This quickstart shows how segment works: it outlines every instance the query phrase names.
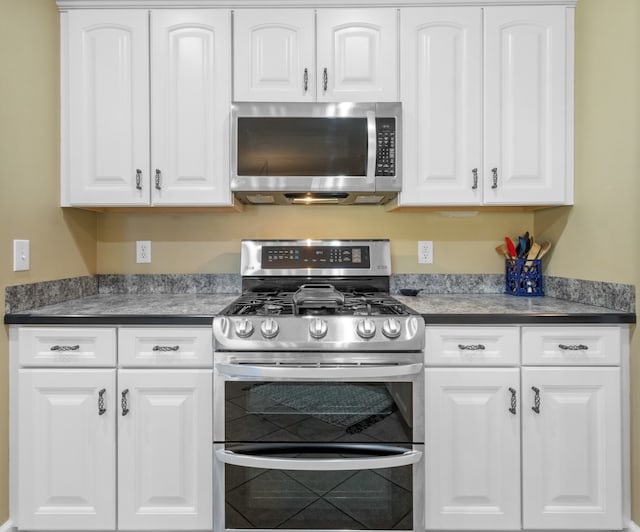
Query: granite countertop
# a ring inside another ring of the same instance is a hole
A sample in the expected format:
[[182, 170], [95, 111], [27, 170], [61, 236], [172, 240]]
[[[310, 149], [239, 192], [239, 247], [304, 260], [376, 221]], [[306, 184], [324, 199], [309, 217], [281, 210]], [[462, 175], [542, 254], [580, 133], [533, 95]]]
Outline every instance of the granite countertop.
[[[5, 314], [5, 323], [10, 324], [159, 325], [210, 325], [212, 318], [238, 297], [238, 294], [168, 294], [146, 293], [142, 294], [102, 294], [88, 296], [17, 312]], [[636, 314], [549, 297], [520, 297], [498, 294], [421, 294], [414, 297], [396, 295], [397, 299], [425, 317], [426, 324], [460, 324], [575, 323], [636, 323]]]

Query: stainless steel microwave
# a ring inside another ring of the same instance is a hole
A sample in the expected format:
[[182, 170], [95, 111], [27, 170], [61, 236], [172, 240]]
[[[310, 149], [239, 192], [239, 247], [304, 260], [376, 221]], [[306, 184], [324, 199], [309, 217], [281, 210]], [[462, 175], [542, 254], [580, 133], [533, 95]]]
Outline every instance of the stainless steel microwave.
[[256, 103], [233, 103], [231, 115], [231, 189], [241, 201], [257, 204], [327, 203], [332, 204], [384, 204], [401, 191], [401, 103]]

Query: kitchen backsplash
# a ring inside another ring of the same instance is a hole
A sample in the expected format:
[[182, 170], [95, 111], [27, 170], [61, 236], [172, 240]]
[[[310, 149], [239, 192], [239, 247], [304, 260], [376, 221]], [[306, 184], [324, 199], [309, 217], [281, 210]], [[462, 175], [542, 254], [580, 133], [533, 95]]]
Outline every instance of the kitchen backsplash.
[[[109, 274], [64, 279], [5, 287], [5, 313], [10, 314], [46, 305], [97, 294], [115, 294], [160, 293], [173, 294], [185, 293], [222, 294], [239, 294], [241, 290], [241, 276], [237, 274], [136, 274], [130, 275]], [[603, 307], [623, 312], [635, 312], [635, 289], [633, 285], [544, 276], [544, 291], [546, 296]], [[391, 294], [398, 294], [401, 288], [421, 289], [421, 294], [499, 294], [504, 292], [504, 274], [392, 274], [390, 282]]]

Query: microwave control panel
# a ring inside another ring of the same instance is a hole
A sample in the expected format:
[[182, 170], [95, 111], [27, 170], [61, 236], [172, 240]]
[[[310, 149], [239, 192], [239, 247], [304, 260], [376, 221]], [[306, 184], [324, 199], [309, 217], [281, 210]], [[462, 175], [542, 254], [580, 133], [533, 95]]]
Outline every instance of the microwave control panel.
[[395, 118], [376, 118], [376, 130], [377, 134], [376, 145], [376, 165], [375, 176], [396, 176], [396, 137]]

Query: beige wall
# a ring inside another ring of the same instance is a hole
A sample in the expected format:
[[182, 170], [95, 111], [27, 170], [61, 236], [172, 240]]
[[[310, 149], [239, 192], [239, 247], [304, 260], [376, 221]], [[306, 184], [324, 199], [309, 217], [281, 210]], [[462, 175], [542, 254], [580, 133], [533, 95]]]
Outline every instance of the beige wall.
[[[96, 268], [95, 247], [97, 227], [94, 214], [76, 211], [63, 212], [59, 207], [59, 104], [58, 13], [54, 0], [0, 0], [0, 303], [4, 309], [4, 292], [5, 286], [93, 273]], [[8, 518], [8, 350], [7, 327], [0, 328], [0, 527]], [[31, 243], [31, 270], [27, 272], [12, 272], [12, 239], [29, 239]]]
[[[494, 250], [506, 234], [514, 236], [533, 230], [533, 213], [483, 213], [468, 217], [456, 217], [435, 213], [402, 213], [386, 212], [384, 207], [358, 206], [250, 206], [243, 213], [178, 215], [99, 215], [98, 273], [179, 273], [200, 272], [239, 273], [239, 240], [246, 238], [391, 238], [393, 272], [399, 273], [497, 273], [503, 271], [504, 263]], [[434, 265], [417, 265], [417, 240], [434, 240]], [[135, 264], [135, 240], [152, 240], [152, 264]]]
[[[513, 236], [534, 227], [540, 237], [548, 237], [556, 244], [546, 270], [548, 274], [636, 284], [640, 282], [640, 240], [634, 230], [640, 227], [638, 210], [640, 163], [635, 146], [640, 140], [638, 107], [640, 55], [640, 4], [635, 0], [579, 0], [576, 17], [576, 206], [533, 213], [483, 213], [469, 218], [454, 218], [434, 213], [388, 213], [377, 207], [253, 207], [240, 214], [96, 214], [58, 208], [59, 121], [58, 104], [58, 17], [54, 0], [0, 0], [0, 300], [5, 286], [93, 273], [196, 272], [238, 272], [238, 242], [240, 238], [301, 237], [376, 237], [392, 239], [393, 270], [397, 272], [446, 272], [499, 273], [503, 265], [493, 249], [506, 233]], [[0, 526], [8, 517], [8, 414], [7, 341], [5, 328], [0, 334]], [[11, 242], [15, 237], [32, 240], [32, 270], [14, 274], [11, 264]], [[429, 267], [416, 265], [416, 241], [421, 238], [435, 241], [435, 263]], [[152, 265], [135, 265], [134, 242], [138, 239], [152, 240]], [[634, 456], [634, 519], [640, 524], [640, 450]], [[640, 386], [633, 386], [634, 447], [640, 448]], [[640, 382], [640, 365], [633, 362], [633, 382]], [[633, 358], [638, 358], [638, 338], [633, 339]]]
[[[575, 126], [575, 206], [541, 211], [535, 214], [535, 227], [538, 234], [555, 242], [556, 247], [549, 261], [547, 274], [640, 285], [640, 173], [640, 3], [636, 0], [579, 0], [576, 12]], [[632, 426], [632, 515], [635, 523], [640, 524], [640, 334], [633, 331], [631, 348]]]

